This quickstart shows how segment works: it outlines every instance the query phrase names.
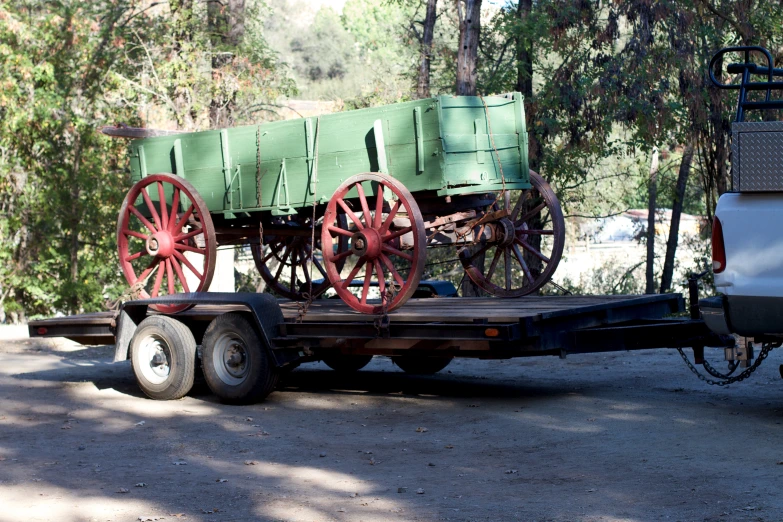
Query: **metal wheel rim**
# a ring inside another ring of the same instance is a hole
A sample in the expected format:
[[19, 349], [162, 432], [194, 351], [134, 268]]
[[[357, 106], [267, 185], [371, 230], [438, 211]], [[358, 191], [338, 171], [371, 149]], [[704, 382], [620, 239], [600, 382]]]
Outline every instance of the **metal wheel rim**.
[[[250, 355], [243, 339], [236, 333], [231, 332], [220, 335], [214, 345], [212, 353], [212, 361], [215, 372], [221, 381], [229, 385], [238, 385], [245, 381], [249, 372], [250, 366]], [[232, 364], [230, 359], [237, 356], [241, 357], [241, 362]]]
[[149, 335], [140, 342], [138, 353], [138, 366], [144, 379], [152, 384], [157, 385], [163, 384], [170, 377], [172, 360], [171, 349], [167, 342], [161, 336], [155, 335]]
[[[351, 246], [330, 256], [324, 255], [324, 262], [330, 282], [341, 299], [353, 309], [363, 313], [375, 314], [388, 312], [400, 307], [416, 291], [423, 272], [426, 255], [426, 236], [421, 213], [411, 193], [397, 180], [389, 176], [377, 173], [364, 173], [349, 178], [336, 189], [327, 206], [322, 227], [322, 244], [331, 244], [334, 238], [345, 233], [336, 232], [338, 207], [345, 211], [349, 223], [361, 230], [366, 227], [380, 232], [383, 255], [374, 259], [361, 257], [351, 252]], [[386, 249], [399, 231], [391, 232], [387, 221], [391, 222], [396, 214], [405, 211], [411, 224], [403, 229], [412, 233], [413, 241], [409, 262], [408, 277], [403, 279], [397, 270], [391, 270], [390, 252]], [[373, 273], [384, 274], [384, 278], [377, 278], [382, 301], [378, 306], [367, 302], [367, 294]], [[388, 190], [397, 198], [386, 218], [376, 218], [383, 199], [382, 191]], [[353, 189], [357, 190], [363, 216], [360, 220], [345, 203], [344, 198]], [[353, 295], [344, 284], [349, 284], [365, 266], [365, 280], [360, 297]], [[365, 196], [364, 189], [357, 189], [366, 181], [377, 182], [381, 190], [372, 197]], [[400, 288], [388, 303], [386, 299], [386, 273]], [[346, 266], [354, 265], [351, 271], [344, 280], [337, 265], [341, 261], [345, 261]], [[367, 221], [366, 213], [372, 216], [372, 227]]]
[[[206, 291], [211, 283], [215, 265], [216, 249], [215, 231], [207, 205], [192, 185], [184, 179], [171, 174], [154, 174], [144, 178], [133, 186], [126, 196], [118, 217], [117, 231], [119, 260], [122, 271], [129, 285], [144, 285], [139, 290], [139, 296], [143, 298], [186, 292]], [[150, 241], [160, 234], [167, 235], [171, 243], [170, 251], [165, 255], [150, 252]], [[153, 305], [154, 309], [168, 314], [187, 309], [189, 305]], [[187, 283], [186, 270], [199, 281], [193, 288]], [[150, 218], [139, 214], [137, 206], [145, 205]], [[137, 270], [131, 262], [136, 259], [147, 268]], [[156, 190], [157, 203], [151, 200], [148, 189]], [[190, 259], [185, 257], [185, 252], [192, 252], [202, 260]], [[183, 228], [195, 227], [199, 228], [185, 232]], [[179, 207], [186, 204], [187, 208], [180, 212]], [[201, 231], [194, 235], [195, 230]]]

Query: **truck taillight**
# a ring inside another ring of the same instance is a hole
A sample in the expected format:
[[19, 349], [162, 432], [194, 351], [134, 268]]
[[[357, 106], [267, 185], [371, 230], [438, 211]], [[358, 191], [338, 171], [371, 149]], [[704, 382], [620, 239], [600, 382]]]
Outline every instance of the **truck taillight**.
[[724, 271], [726, 267], [726, 257], [721, 221], [715, 216], [713, 220], [712, 235], [712, 249], [713, 269], [713, 273], [720, 273]]

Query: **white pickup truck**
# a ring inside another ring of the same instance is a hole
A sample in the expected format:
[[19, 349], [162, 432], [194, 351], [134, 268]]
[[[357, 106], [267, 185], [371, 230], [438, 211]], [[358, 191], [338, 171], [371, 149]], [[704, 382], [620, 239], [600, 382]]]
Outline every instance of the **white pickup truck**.
[[[783, 76], [783, 69], [774, 69], [770, 52], [760, 47], [739, 47], [720, 50], [710, 63], [710, 76], [716, 87], [738, 89], [739, 93], [736, 121], [732, 124], [731, 165], [732, 190], [720, 196], [715, 213], [712, 238], [714, 283], [721, 295], [700, 300], [699, 305], [703, 317], [709, 328], [718, 333], [752, 337], [758, 342], [773, 342], [783, 340], [783, 121], [744, 122], [745, 111], [783, 109], [783, 101], [779, 97], [783, 90], [783, 82], [774, 81], [777, 76]], [[726, 65], [727, 73], [741, 77], [739, 82], [725, 84], [714, 77], [714, 66], [722, 64], [726, 53], [744, 54], [745, 62]], [[753, 63], [751, 57], [766, 57], [766, 67]]]

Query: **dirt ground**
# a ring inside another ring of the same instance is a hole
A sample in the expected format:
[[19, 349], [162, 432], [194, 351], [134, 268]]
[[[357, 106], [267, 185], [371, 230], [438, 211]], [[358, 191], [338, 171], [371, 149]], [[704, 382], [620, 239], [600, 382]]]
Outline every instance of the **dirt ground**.
[[155, 402], [140, 395], [128, 363], [111, 364], [112, 347], [86, 348], [66, 340], [0, 339], [0, 521], [124, 521], [147, 520], [227, 521], [252, 520], [319, 521], [423, 520], [624, 521], [783, 521], [783, 451], [778, 447], [783, 421], [783, 384], [778, 373], [783, 350], [774, 351], [750, 380], [725, 388], [709, 387], [690, 374], [675, 351], [666, 350], [498, 361], [457, 360], [435, 377], [411, 377], [398, 370], [387, 358], [377, 358], [364, 370], [346, 379], [320, 363], [301, 366], [265, 403], [244, 407], [222, 405], [206, 392], [172, 402]]

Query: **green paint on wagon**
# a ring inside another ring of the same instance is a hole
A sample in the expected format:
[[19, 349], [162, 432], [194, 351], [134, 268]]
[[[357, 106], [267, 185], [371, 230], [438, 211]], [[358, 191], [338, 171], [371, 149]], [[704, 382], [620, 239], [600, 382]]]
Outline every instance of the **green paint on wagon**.
[[[529, 189], [527, 146], [523, 99], [519, 92], [504, 96], [467, 97], [446, 96], [311, 118], [265, 123], [257, 125], [135, 140], [131, 145], [132, 180], [137, 181], [149, 173], [175, 173], [188, 179], [204, 199], [210, 211], [233, 218], [235, 212], [272, 211], [272, 215], [288, 215], [312, 205], [314, 196], [325, 202], [344, 179], [362, 172], [385, 172], [399, 180], [413, 193], [426, 191], [441, 196], [502, 190], [499, 157], [507, 189]], [[316, 145], [318, 152], [317, 182], [314, 174]]]

